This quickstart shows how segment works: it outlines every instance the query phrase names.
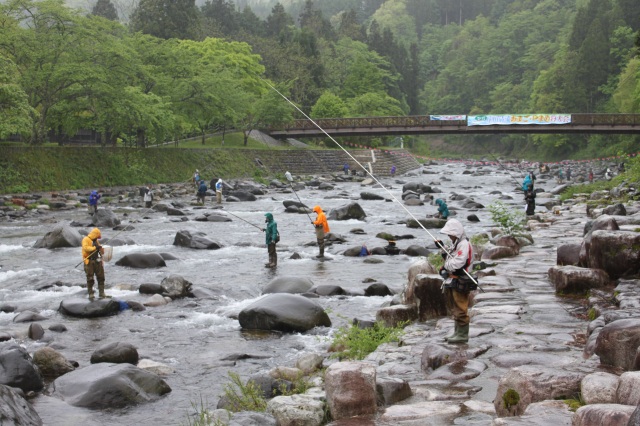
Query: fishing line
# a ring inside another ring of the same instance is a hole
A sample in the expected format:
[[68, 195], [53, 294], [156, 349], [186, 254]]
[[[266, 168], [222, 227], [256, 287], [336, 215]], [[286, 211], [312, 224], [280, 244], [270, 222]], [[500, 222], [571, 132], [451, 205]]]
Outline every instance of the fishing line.
[[[386, 191], [389, 195], [408, 215], [414, 219], [417, 223], [435, 242], [439, 241], [401, 202], [397, 199], [389, 189], [385, 186], [371, 173], [339, 143], [320, 126], [296, 105], [267, 81], [259, 77], [266, 84], [292, 106], [332, 141], [342, 150], [376, 182], [382, 189]], [[483, 291], [476, 281], [467, 271], [463, 269], [466, 275]], [[446, 252], [449, 257], [451, 254], [447, 249], [442, 246], [442, 249]]]
[[[485, 151], [498, 163], [511, 178], [511, 179], [515, 181], [518, 188], [522, 187], [521, 186], [521, 183], [513, 177], [507, 168], [502, 165], [498, 158], [494, 156], [492, 152], [487, 148], [485, 146]], [[483, 143], [481, 140], [480, 142], [481, 146]]]
[[247, 223], [252, 226], [256, 227], [257, 228], [261, 231], [263, 231], [263, 228], [260, 227], [238, 216], [234, 214], [227, 210], [223, 210], [226, 211], [224, 212], [230, 214], [235, 217]]
[[[291, 188], [294, 193], [298, 199], [303, 208], [307, 206], [300, 200], [300, 199], [292, 184], [293, 180], [291, 173], [287, 171], [285, 174], [286, 179], [288, 180]], [[309, 214], [305, 208], [305, 213], [306, 213], [310, 221], [313, 222]]]

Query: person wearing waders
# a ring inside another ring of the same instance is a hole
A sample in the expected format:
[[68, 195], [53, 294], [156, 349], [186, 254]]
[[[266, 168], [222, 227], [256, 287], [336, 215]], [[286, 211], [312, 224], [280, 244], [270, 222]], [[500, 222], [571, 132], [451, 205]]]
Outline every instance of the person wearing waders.
[[204, 180], [201, 180], [198, 188], [197, 195], [197, 201], [202, 203], [203, 205], [205, 204], [205, 200], [207, 189], [207, 188], [206, 184]]
[[[464, 343], [468, 341], [470, 319], [468, 314], [469, 296], [470, 289], [467, 287], [468, 279], [460, 279], [467, 276], [464, 271], [469, 269], [473, 255], [472, 247], [464, 231], [462, 224], [457, 219], [450, 219], [439, 233], [448, 235], [453, 245], [446, 248], [450, 255], [443, 250], [441, 254], [445, 260], [444, 265], [439, 272], [444, 279], [443, 290], [448, 309], [454, 317], [455, 325], [454, 333], [444, 339], [449, 343]], [[443, 241], [438, 240], [435, 245], [442, 249], [444, 245]]]
[[531, 184], [528, 184], [527, 188], [524, 192], [524, 197], [526, 204], [526, 216], [530, 216], [535, 214], [535, 202], [536, 194], [534, 190], [533, 189], [533, 184], [529, 183]]
[[448, 219], [449, 215], [449, 212], [447, 204], [441, 199], [436, 199], [435, 202], [438, 206], [438, 212], [435, 216], [436, 218], [447, 219]]
[[97, 191], [93, 190], [90, 194], [88, 199], [89, 203], [89, 213], [93, 216], [96, 212], [97, 214], [98, 205], [98, 201], [101, 197], [101, 196]]
[[265, 218], [266, 228], [263, 228], [263, 230], [266, 234], [266, 243], [268, 250], [269, 262], [264, 265], [268, 268], [273, 268], [277, 266], [277, 261], [276, 244], [278, 241], [278, 235], [277, 224], [274, 219], [273, 215], [270, 213], [265, 213]]
[[146, 208], [150, 208], [152, 206], [153, 198], [153, 192], [148, 185], [145, 189], [143, 199]]
[[84, 263], [84, 269], [86, 274], [88, 295], [90, 301], [94, 301], [94, 274], [97, 279], [98, 283], [99, 298], [102, 299], [107, 297], [104, 292], [104, 285], [105, 279], [103, 262], [101, 257], [104, 253], [104, 250], [98, 241], [101, 237], [101, 231], [97, 228], [95, 228], [90, 231], [88, 235], [82, 239], [82, 256]]
[[313, 210], [317, 215], [316, 220], [311, 222], [315, 227], [317, 241], [319, 249], [319, 255], [315, 256], [318, 258], [324, 258], [324, 253], [325, 243], [324, 238], [326, 233], [330, 231], [326, 216], [322, 210], [320, 206], [316, 205]]
[[222, 192], [223, 186], [222, 179], [218, 179], [218, 180], [215, 184], [216, 198], [216, 202], [217, 204], [221, 204], [222, 202]]

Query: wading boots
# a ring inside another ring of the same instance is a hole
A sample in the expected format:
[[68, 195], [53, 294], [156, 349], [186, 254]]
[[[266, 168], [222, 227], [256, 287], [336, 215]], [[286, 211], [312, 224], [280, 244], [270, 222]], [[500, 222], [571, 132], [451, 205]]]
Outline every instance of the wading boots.
[[467, 325], [457, 327], [457, 332], [451, 338], [447, 338], [447, 342], [453, 344], [464, 343], [468, 342], [469, 326], [469, 324], [465, 324]]

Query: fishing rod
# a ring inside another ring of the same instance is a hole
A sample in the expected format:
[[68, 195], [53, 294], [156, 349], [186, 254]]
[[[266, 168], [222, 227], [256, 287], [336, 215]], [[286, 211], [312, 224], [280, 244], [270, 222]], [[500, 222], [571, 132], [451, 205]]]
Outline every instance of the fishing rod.
[[235, 217], [247, 223], [252, 226], [256, 227], [257, 228], [261, 231], [265, 230], [264, 229], [242, 218], [230, 212], [225, 210], [226, 213], [230, 214]]
[[[292, 184], [293, 180], [291, 173], [288, 171], [286, 171], [285, 176], [286, 178], [289, 182], [291, 188], [301, 204], [305, 207], [307, 207], [302, 202], [299, 197]], [[309, 215], [309, 214], [305, 208], [305, 213], [306, 213], [310, 221], [313, 222], [313, 221]]]
[[[493, 153], [489, 149], [485, 147], [486, 152], [497, 162], [499, 166], [503, 168], [503, 169], [511, 178], [517, 185], [518, 188], [521, 188], [521, 183], [513, 177], [507, 168], [501, 163], [497, 157], [493, 155]], [[482, 144], [482, 140], [480, 143]]]
[[[442, 246], [442, 250], [447, 253], [447, 256], [453, 256], [443, 245], [437, 244], [439, 240], [405, 207], [385, 185], [384, 185], [351, 154], [319, 125], [290, 100], [267, 81], [259, 77], [264, 83], [277, 93], [323, 133], [343, 151], [378, 184], [381, 188], [385, 190], [389, 195], [405, 212], [411, 216], [426, 233], [431, 237], [438, 247]], [[477, 281], [467, 271], [463, 269], [468, 278], [483, 292], [484, 291]]]

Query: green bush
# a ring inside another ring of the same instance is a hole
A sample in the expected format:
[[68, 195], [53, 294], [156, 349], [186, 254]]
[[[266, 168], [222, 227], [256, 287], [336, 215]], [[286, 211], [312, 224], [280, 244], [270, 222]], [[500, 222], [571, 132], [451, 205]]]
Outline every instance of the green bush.
[[517, 236], [523, 233], [526, 217], [524, 211], [510, 209], [506, 204], [498, 200], [488, 206], [493, 221], [501, 230], [504, 235], [511, 236]]
[[361, 328], [356, 325], [352, 325], [349, 327], [340, 327], [334, 336], [331, 347], [338, 352], [331, 356], [341, 359], [361, 360], [374, 351], [381, 344], [399, 340], [407, 323], [402, 323], [395, 327], [387, 327], [381, 322], [376, 322], [373, 327], [365, 328]]
[[428, 262], [437, 270], [439, 270], [444, 264], [444, 260], [441, 255], [441, 251], [436, 251], [438, 252], [433, 252], [428, 255]]
[[246, 411], [250, 411], [265, 412], [267, 405], [267, 400], [263, 397], [261, 389], [252, 381], [248, 381], [245, 385], [242, 381], [237, 373], [228, 372], [231, 382], [224, 385], [224, 393], [229, 403], [229, 411], [235, 412]]

